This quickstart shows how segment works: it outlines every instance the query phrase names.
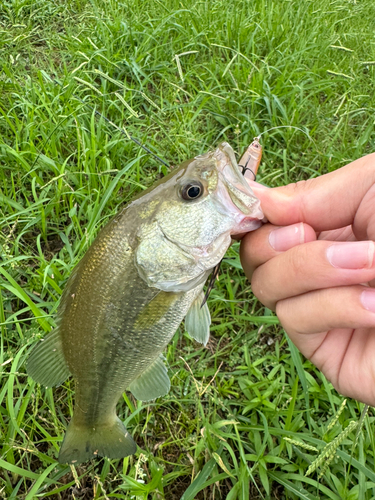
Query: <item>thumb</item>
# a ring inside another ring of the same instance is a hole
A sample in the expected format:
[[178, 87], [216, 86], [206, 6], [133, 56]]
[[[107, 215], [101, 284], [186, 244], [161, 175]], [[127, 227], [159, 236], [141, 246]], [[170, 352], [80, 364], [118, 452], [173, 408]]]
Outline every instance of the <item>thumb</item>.
[[[366, 212], [375, 213], [375, 152], [357, 160], [331, 173], [312, 179], [276, 188], [268, 189], [256, 183], [252, 183], [252, 188], [256, 196], [260, 199], [262, 208], [269, 222], [275, 225], [285, 226], [300, 222], [308, 223], [317, 231], [331, 230], [353, 224], [357, 214], [364, 201], [366, 206], [361, 208]], [[358, 223], [356, 229], [360, 232], [366, 231], [366, 227]]]

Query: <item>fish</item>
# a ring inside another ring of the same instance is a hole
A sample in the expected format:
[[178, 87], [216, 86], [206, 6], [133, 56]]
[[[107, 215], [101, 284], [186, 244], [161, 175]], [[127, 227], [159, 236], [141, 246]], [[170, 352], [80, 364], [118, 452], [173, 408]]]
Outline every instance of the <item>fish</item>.
[[231, 243], [231, 235], [255, 230], [262, 224], [263, 214], [259, 202], [241, 173], [231, 146], [225, 141], [214, 150], [184, 162], [135, 198], [102, 229], [69, 278], [59, 304], [55, 328], [33, 348], [27, 362], [27, 374], [44, 387], [60, 386], [70, 375], [75, 379], [75, 399], [74, 412], [65, 434], [58, 457], [59, 463], [78, 464], [98, 456], [118, 459], [136, 453], [136, 443], [116, 413], [116, 403], [127, 389], [140, 401], [150, 401], [166, 395], [170, 388], [170, 380], [163, 359], [163, 351], [185, 317], [185, 328], [191, 337], [205, 345], [208, 341], [211, 321], [207, 304], [202, 305], [204, 285], [210, 273], [221, 260]]

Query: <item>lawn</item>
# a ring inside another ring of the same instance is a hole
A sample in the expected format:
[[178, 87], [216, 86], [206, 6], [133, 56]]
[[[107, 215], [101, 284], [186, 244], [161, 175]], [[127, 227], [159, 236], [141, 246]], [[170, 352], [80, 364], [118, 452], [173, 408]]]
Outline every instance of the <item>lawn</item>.
[[285, 336], [275, 316], [252, 296], [250, 286], [241, 269], [237, 243], [230, 248], [209, 303], [212, 319], [211, 338], [206, 348], [189, 338], [181, 326], [165, 353], [172, 383], [170, 394], [150, 404], [138, 402], [128, 392], [118, 404], [118, 413], [139, 445], [136, 455], [120, 460], [96, 459], [76, 467], [57, 464], [56, 457], [74, 406], [74, 382], [70, 380], [54, 390], [42, 388], [25, 375], [25, 362], [29, 348], [53, 328], [58, 301], [68, 277], [101, 227], [131, 199], [170, 170], [128, 138], [134, 136], [172, 167], [227, 140], [240, 155], [255, 136], [260, 134], [264, 152], [258, 179], [271, 187], [307, 179], [340, 167], [374, 149], [375, 5], [372, 0], [148, 0], [2, 0], [0, 7], [0, 368], [0, 497], [7, 499], [71, 499], [204, 500], [294, 499], [369, 500], [375, 498], [374, 411], [353, 400], [344, 400], [318, 370], [303, 358]]

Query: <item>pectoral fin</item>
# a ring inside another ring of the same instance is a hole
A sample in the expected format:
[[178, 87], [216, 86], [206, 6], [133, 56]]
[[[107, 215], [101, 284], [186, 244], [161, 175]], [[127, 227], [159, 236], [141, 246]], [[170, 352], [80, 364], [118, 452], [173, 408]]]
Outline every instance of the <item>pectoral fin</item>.
[[186, 316], [185, 321], [185, 328], [189, 335], [197, 341], [205, 345], [207, 344], [209, 337], [211, 320], [210, 313], [206, 302], [202, 307], [202, 303], [204, 299], [204, 295], [202, 291], [194, 301], [191, 306]]
[[46, 338], [40, 341], [32, 351], [27, 363], [26, 369], [29, 376], [42, 385], [46, 387], [52, 387], [60, 385], [71, 375], [63, 355], [62, 344], [58, 327], [48, 334]]
[[165, 365], [164, 365], [162, 356], [159, 356], [153, 364], [136, 379], [132, 382], [128, 388], [137, 399], [143, 401], [149, 401], [165, 395], [169, 392], [170, 386], [170, 382]]

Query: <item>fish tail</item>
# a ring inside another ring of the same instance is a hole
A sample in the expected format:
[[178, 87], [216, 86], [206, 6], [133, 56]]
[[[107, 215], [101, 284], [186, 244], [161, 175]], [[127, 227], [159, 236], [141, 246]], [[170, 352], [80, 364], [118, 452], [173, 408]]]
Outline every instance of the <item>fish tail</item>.
[[103, 456], [114, 459], [121, 458], [134, 454], [136, 452], [137, 446], [133, 439], [127, 431], [124, 425], [117, 416], [104, 424], [99, 424], [90, 426], [76, 425], [74, 415], [68, 427], [62, 444], [58, 458], [59, 463], [64, 463], [78, 464], [98, 456]]

